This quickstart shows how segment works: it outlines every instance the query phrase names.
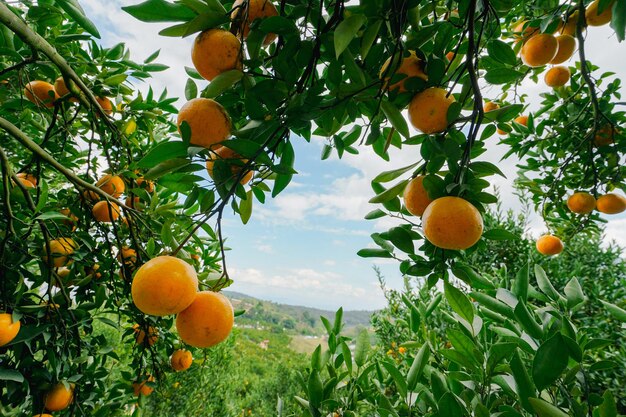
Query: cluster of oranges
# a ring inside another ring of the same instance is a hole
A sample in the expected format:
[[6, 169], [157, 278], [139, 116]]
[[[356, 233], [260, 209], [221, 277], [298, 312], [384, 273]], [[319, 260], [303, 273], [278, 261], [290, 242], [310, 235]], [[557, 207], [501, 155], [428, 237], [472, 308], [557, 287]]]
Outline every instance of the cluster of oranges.
[[[243, 52], [241, 43], [237, 35], [246, 39], [250, 30], [250, 25], [254, 20], [279, 15], [275, 7], [269, 0], [250, 0], [244, 4], [243, 0], [237, 0], [233, 5], [231, 19], [237, 28], [236, 35], [223, 29], [215, 28], [204, 31], [197, 36], [194, 42], [191, 55], [193, 64], [198, 73], [207, 80], [211, 81], [224, 72], [243, 69], [242, 58]], [[190, 144], [206, 148], [210, 151], [206, 166], [209, 175], [213, 178], [215, 160], [221, 160], [228, 161], [233, 178], [239, 178], [242, 185], [250, 181], [253, 175], [252, 171], [241, 172], [248, 161], [227, 147], [222, 145], [231, 135], [232, 126], [230, 118], [227, 112], [221, 104], [214, 100], [206, 98], [194, 98], [183, 105], [178, 113], [177, 124], [180, 130], [183, 122], [187, 124], [190, 130]], [[264, 45], [268, 45], [276, 39], [276, 35], [269, 33], [264, 40]]]
[[[165, 255], [153, 258], [140, 267], [135, 273], [131, 287], [132, 298], [136, 307], [145, 314], [156, 316], [164, 316], [176, 314], [176, 328], [182, 341], [193, 347], [204, 348], [213, 346], [225, 340], [231, 332], [234, 322], [234, 312], [231, 303], [223, 294], [210, 291], [198, 291], [198, 279], [195, 269], [189, 264], [178, 258]], [[180, 349], [172, 354], [170, 361], [172, 368], [177, 371], [188, 370], [193, 360], [192, 355], [188, 350]], [[145, 330], [136, 324], [134, 327], [136, 342], [141, 345], [152, 345], [158, 341], [158, 331], [149, 325]], [[147, 395], [153, 391], [146, 382], [150, 382], [150, 375], [147, 380], [135, 383], [133, 387], [136, 395]]]
[[[53, 107], [58, 100], [63, 99], [71, 94], [65, 83], [63, 77], [58, 77], [55, 81], [54, 85], [48, 82], [41, 80], [35, 80], [27, 83], [24, 89], [24, 96], [30, 101], [39, 106], [43, 106], [49, 108]], [[113, 104], [110, 99], [103, 97], [97, 97], [95, 98], [106, 114], [111, 114], [113, 111]], [[69, 102], [76, 102], [78, 101], [76, 97], [69, 97]]]

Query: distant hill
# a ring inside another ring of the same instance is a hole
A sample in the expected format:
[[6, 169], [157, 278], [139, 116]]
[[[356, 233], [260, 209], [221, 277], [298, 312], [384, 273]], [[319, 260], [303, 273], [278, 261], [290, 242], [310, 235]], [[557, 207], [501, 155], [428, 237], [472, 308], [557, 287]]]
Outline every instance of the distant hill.
[[[293, 334], [314, 335], [320, 335], [326, 333], [319, 316], [327, 317], [333, 323], [335, 312], [321, 309], [277, 303], [258, 299], [238, 292], [224, 291], [225, 295], [229, 297], [235, 309], [247, 311], [241, 316], [237, 317], [236, 323], [241, 326], [250, 326], [272, 328], [283, 330]], [[344, 332], [352, 333], [357, 327], [370, 327], [370, 318], [374, 311], [343, 311]]]

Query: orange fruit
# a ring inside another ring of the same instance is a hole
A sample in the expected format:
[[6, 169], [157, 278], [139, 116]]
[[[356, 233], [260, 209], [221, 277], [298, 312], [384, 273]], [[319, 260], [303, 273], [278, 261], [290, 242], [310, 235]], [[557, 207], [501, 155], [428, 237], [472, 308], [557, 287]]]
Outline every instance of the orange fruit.
[[579, 16], [579, 11], [574, 11], [565, 21], [561, 21], [557, 29], [556, 33], [563, 35], [567, 35], [571, 36], [575, 38], [576, 36], [577, 24]]
[[32, 417], [55, 417], [50, 414], [43, 413], [45, 414], [37, 414]]
[[102, 277], [102, 274], [97, 271], [101, 268], [99, 264], [94, 264], [93, 266], [85, 268], [85, 272], [87, 276], [91, 275], [93, 279], [98, 279]]
[[594, 138], [594, 145], [597, 147], [601, 147], [610, 145], [614, 143], [614, 138], [616, 133], [618, 133], [618, 130], [610, 125], [607, 125], [599, 129], [598, 129]]
[[14, 322], [11, 314], [7, 313], [0, 313], [0, 347], [6, 345], [12, 341], [17, 335], [20, 329], [21, 324], [19, 320]]
[[230, 32], [222, 29], [211, 29], [201, 32], [195, 39], [192, 49], [192, 61], [195, 68], [202, 77], [210, 81], [221, 73], [229, 70], [242, 68], [241, 57], [241, 44], [238, 38]]
[[[247, 38], [250, 28], [250, 24], [256, 20], [278, 15], [278, 11], [270, 0], [250, 0], [247, 2], [247, 10], [243, 8], [244, 0], [237, 0], [232, 4], [233, 11], [231, 14], [231, 20], [237, 24], [237, 34], [239, 34], [242, 26], [243, 26], [243, 37]], [[265, 38], [263, 44], [269, 45], [276, 39], [277, 35], [273, 33], [268, 33]], [[237, 20], [240, 14], [243, 16], [247, 16], [245, 22]]]
[[139, 196], [128, 196], [125, 201], [125, 205], [139, 211], [143, 211], [145, 207], [145, 205], [141, 200]]
[[539, 33], [539, 28], [527, 25], [527, 21], [523, 20], [516, 25], [513, 29], [514, 37], [516, 39], [516, 43], [520, 41], [526, 42], [529, 38], [538, 33]]
[[94, 191], [88, 190], [84, 190], [82, 194], [81, 195], [82, 200], [86, 201], [90, 201], [92, 202], [100, 200], [100, 196], [96, 193]]
[[386, 85], [392, 76], [396, 75], [404, 75], [405, 77], [394, 83], [389, 86], [389, 90], [393, 90], [397, 89], [401, 92], [406, 92], [405, 81], [410, 78], [416, 77], [426, 81], [428, 77], [424, 71], [425, 67], [425, 63], [420, 59], [419, 59], [414, 51], [410, 51], [409, 56], [402, 58], [400, 65], [394, 64], [394, 67], [389, 70], [388, 69], [393, 57], [389, 57], [385, 62], [381, 68], [379, 77], [384, 79]]
[[614, 1], [612, 2], [599, 14], [599, 6], [600, 0], [596, 0], [590, 4], [586, 10], [585, 15], [587, 25], [592, 26], [602, 26], [607, 24], [611, 21], [612, 17], [612, 10]]
[[17, 176], [18, 180], [18, 181], [24, 188], [29, 189], [35, 188], [35, 185], [30, 181], [22, 177]]
[[548, 63], [553, 64], [560, 64], [570, 59], [575, 51], [577, 45], [576, 40], [573, 36], [569, 35], [558, 35], [556, 37], [558, 45], [557, 52], [556, 56]]
[[132, 326], [134, 330], [136, 343], [143, 346], [145, 342], [150, 346], [154, 345], [157, 341], [159, 336], [158, 331], [152, 326], [148, 326], [148, 338], [146, 338], [146, 334], [145, 330], [140, 327], [138, 323]]
[[557, 38], [550, 34], [541, 33], [533, 36], [525, 43], [521, 50], [521, 57], [524, 64], [530, 67], [540, 67], [545, 65], [554, 59], [557, 54], [558, 44]]
[[[244, 166], [249, 160], [243, 158], [238, 154], [226, 146], [222, 146], [209, 152], [209, 158], [207, 159], [206, 166], [209, 176], [213, 179], [213, 169], [216, 160], [229, 160], [230, 169], [232, 173], [232, 177], [235, 178], [239, 175]], [[253, 171], [247, 171], [240, 181], [240, 184], [245, 185], [250, 181], [253, 175]], [[234, 160], [231, 164], [230, 160]]]
[[137, 254], [135, 250], [136, 249], [129, 248], [131, 247], [124, 246], [120, 251], [117, 256], [117, 258], [120, 263], [124, 263], [128, 265], [132, 265], [134, 266], [137, 262]]
[[179, 129], [183, 121], [187, 122], [191, 131], [191, 136], [190, 143], [194, 145], [210, 148], [214, 145], [223, 141], [230, 136], [231, 130], [231, 121], [225, 109], [217, 102], [213, 100], [204, 98], [196, 98], [189, 101], [182, 106], [179, 112], [177, 122]]
[[497, 133], [500, 135], [506, 135], [509, 133], [499, 128], [497, 128]]
[[68, 227], [73, 231], [76, 229], [76, 224], [77, 224], [79, 220], [77, 216], [76, 216], [71, 212], [69, 208], [64, 208], [60, 210], [60, 214], [64, 215], [65, 216], [69, 218], [62, 221], [62, 223]]
[[120, 214], [120, 208], [116, 203], [104, 201], [100, 201], [94, 205], [92, 209], [92, 213], [95, 220], [101, 222], [111, 222], [115, 221], [119, 218]]
[[485, 113], [499, 109], [500, 107], [497, 103], [493, 102], [489, 101], [491, 102], [486, 102], [484, 105], [483, 110]]
[[590, 194], [586, 192], [576, 192], [569, 197], [567, 201], [567, 206], [569, 209], [571, 211], [578, 214], [587, 214], [591, 212], [595, 209], [596, 205], [596, 199]]
[[29, 182], [34, 186], [37, 186], [38, 180], [35, 176], [29, 173], [22, 172], [17, 174], [16, 173], [16, 177], [25, 180]]
[[426, 134], [443, 132], [448, 127], [447, 113], [451, 104], [455, 102], [454, 96], [448, 95], [446, 90], [438, 87], [430, 87], [414, 96], [409, 105], [408, 113], [411, 124], [417, 129]]
[[121, 177], [116, 175], [106, 174], [97, 181], [96, 186], [100, 188], [103, 191], [115, 198], [119, 198], [123, 194], [125, 190], [125, 186], [124, 182]]
[[67, 281], [67, 279], [71, 272], [69, 268], [65, 267], [60, 267], [55, 270], [55, 272], [58, 277], [54, 277], [52, 284], [60, 289], [61, 285], [66, 286], [72, 285], [72, 283]]
[[[63, 77], [61, 76], [56, 79], [54, 84], [54, 88], [59, 97], [60, 98], [61, 98], [71, 93], [67, 87]], [[68, 99], [71, 102], [77, 102], [79, 101], [76, 97], [72, 97]]]
[[144, 189], [149, 193], [152, 193], [154, 190], [154, 182], [150, 180], [147, 180], [140, 175], [138, 171], [135, 171], [135, 174], [137, 174], [137, 178], [134, 180], [137, 186]]
[[141, 382], [135, 382], [132, 384], [133, 390], [135, 396], [143, 395], [144, 396], [148, 396], [152, 393], [154, 389], [148, 385], [146, 384], [149, 382], [154, 382], [155, 380], [153, 376], [149, 375], [147, 379]]
[[187, 350], [183, 349], [179, 349], [174, 352], [171, 356], [170, 361], [172, 368], [176, 371], [181, 371], [186, 370], [192, 365], [193, 359], [191, 352]]
[[550, 256], [555, 255], [561, 253], [564, 247], [563, 243], [560, 238], [552, 235], [544, 235], [539, 238], [536, 242], [536, 248], [538, 252], [544, 255]]
[[232, 329], [234, 322], [234, 313], [233, 308], [230, 302], [223, 294], [209, 291], [203, 291], [198, 293], [194, 301], [184, 310], [179, 313], [176, 318], [176, 325], [180, 338], [186, 343], [194, 347], [205, 348], [213, 346], [225, 340], [229, 335]]
[[426, 239], [435, 246], [443, 249], [460, 250], [466, 249], [474, 245], [481, 237], [483, 230], [483, 222], [482, 217], [478, 210], [470, 203], [462, 198], [450, 196], [435, 199], [425, 210], [422, 217], [422, 226]]
[[39, 80], [28, 82], [24, 89], [24, 94], [27, 99], [35, 104], [44, 106], [50, 108], [54, 106], [54, 101], [59, 98], [59, 97], [55, 90], [53, 85], [47, 82]]
[[621, 195], [612, 193], [608, 193], [599, 197], [597, 200], [596, 205], [597, 210], [603, 213], [608, 214], [617, 214], [622, 212], [626, 210], [626, 198]]
[[191, 265], [180, 259], [170, 256], [160, 256], [150, 260], [139, 268], [134, 277], [131, 288], [133, 301], [138, 309], [146, 314], [161, 316], [178, 313], [184, 310], [194, 301], [198, 288], [198, 281], [196, 271]]
[[569, 68], [564, 66], [555, 66], [546, 72], [544, 78], [546, 85], [553, 88], [560, 87], [564, 86], [569, 81], [571, 74]]
[[[78, 246], [73, 239], [63, 237], [58, 239], [52, 240], [49, 242], [50, 252], [52, 256], [52, 261], [51, 263], [53, 267], [58, 268], [64, 266], [68, 263], [70, 255], [74, 253]], [[44, 259], [47, 263], [47, 247], [44, 242], [43, 250], [44, 250]]]
[[446, 54], [446, 56], [447, 60], [451, 62], [455, 59], [456, 55], [453, 51], [451, 51]]
[[47, 392], [44, 398], [44, 404], [45, 408], [49, 411], [58, 411], [66, 409], [71, 403], [73, 399], [73, 384], [70, 384], [68, 389], [63, 383], [59, 382], [58, 384], [54, 386], [51, 390]]
[[524, 126], [527, 126], [528, 124], [528, 116], [524, 115], [521, 115], [514, 119], [514, 123], [515, 122]]
[[101, 106], [104, 111], [104, 113], [109, 115], [112, 114], [113, 110], [113, 104], [109, 98], [105, 97], [96, 97], [96, 100], [100, 106]]
[[405, 187], [403, 195], [404, 203], [407, 210], [412, 214], [416, 216], [422, 216], [426, 208], [433, 200], [429, 197], [427, 192], [423, 185], [424, 176], [420, 175], [412, 179]]

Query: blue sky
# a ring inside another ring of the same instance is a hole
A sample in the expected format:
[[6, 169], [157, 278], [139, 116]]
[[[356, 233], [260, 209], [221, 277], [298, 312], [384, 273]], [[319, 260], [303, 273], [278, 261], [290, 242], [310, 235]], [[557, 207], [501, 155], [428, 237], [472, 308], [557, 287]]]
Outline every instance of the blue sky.
[[[228, 254], [229, 273], [235, 282], [231, 289], [272, 301], [333, 309], [343, 306], [347, 309], [372, 309], [384, 307], [385, 301], [372, 268], [373, 260], [360, 258], [355, 254], [359, 249], [372, 245], [369, 235], [373, 232], [387, 230], [394, 222], [389, 220], [365, 221], [362, 217], [375, 207], [366, 202], [373, 196], [368, 182], [379, 172], [415, 163], [416, 148], [407, 148], [402, 152], [393, 150], [390, 164], [382, 160], [367, 148], [361, 148], [358, 156], [347, 155], [342, 159], [320, 160], [321, 139], [315, 139], [310, 143], [295, 137], [296, 169], [299, 173], [287, 189], [274, 200], [268, 199], [265, 205], [255, 204], [251, 220], [245, 226], [234, 216], [226, 220], [224, 230], [231, 250]], [[130, 47], [132, 59], [141, 61], [160, 48], [161, 53], [157, 61], [169, 65], [171, 69], [157, 74], [150, 83], [158, 93], [166, 86], [171, 96], [184, 97], [185, 74], [183, 66], [192, 66], [190, 56], [193, 35], [185, 39], [160, 37], [158, 33], [165, 25], [141, 23], [121, 10], [122, 6], [139, 3], [139, 0], [80, 0], [88, 16], [96, 23], [102, 34], [102, 44], [108, 47], [123, 41]], [[626, 79], [626, 43], [618, 44], [608, 27], [589, 29], [587, 48], [588, 59], [606, 71], [614, 71], [622, 80]], [[626, 246], [626, 214], [611, 217], [607, 227], [606, 237]], [[513, 160], [498, 164], [508, 178], [491, 177], [504, 196], [511, 195], [516, 168]], [[396, 261], [378, 261], [379, 265], [390, 287], [400, 288], [402, 281]], [[528, 81], [521, 88], [535, 104], [540, 102], [540, 95], [546, 88], [542, 81], [538, 84]], [[494, 144], [482, 158], [498, 163], [504, 149]], [[535, 217], [530, 228], [531, 235], [537, 236], [546, 230], [541, 220]], [[516, 198], [505, 198], [503, 208], [520, 209], [520, 204]], [[482, 93], [493, 100], [498, 93], [497, 88], [487, 87]], [[144, 90], [148, 87], [141, 83], [137, 88]], [[204, 88], [208, 82], [198, 86]]]

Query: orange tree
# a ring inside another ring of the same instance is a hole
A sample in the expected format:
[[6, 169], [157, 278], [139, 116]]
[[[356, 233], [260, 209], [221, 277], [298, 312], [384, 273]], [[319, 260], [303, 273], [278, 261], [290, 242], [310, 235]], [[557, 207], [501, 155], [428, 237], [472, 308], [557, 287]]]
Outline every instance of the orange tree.
[[[1, 330], [8, 341], [2, 349], [2, 405], [12, 410], [42, 413], [52, 392], [63, 394], [55, 400], [77, 414], [112, 415], [134, 401], [130, 393], [149, 395], [166, 368], [166, 359], [180, 344], [172, 316], [148, 315], [180, 312], [166, 308], [147, 311], [133, 302], [132, 283], [136, 268], [168, 254], [200, 271], [196, 281], [202, 290], [218, 291], [231, 283], [226, 266], [222, 220], [225, 210], [235, 210], [246, 224], [256, 201], [261, 203], [285, 190], [295, 173], [293, 140], [325, 137], [322, 159], [369, 147], [386, 160], [391, 146], [415, 153], [415, 162], [372, 178], [372, 203], [381, 205], [366, 218], [394, 217], [399, 225], [371, 237], [378, 248], [359, 251], [360, 256], [397, 259], [403, 275], [423, 277], [430, 288], [443, 281], [446, 298], [457, 315], [470, 323], [456, 330], [477, 338], [482, 328], [473, 328], [474, 309], [449, 271], [486, 298], [501, 291], [462, 262], [466, 256], [485, 249], [486, 240], [516, 239], [516, 234], [502, 229], [484, 230], [481, 212], [498, 199], [489, 191], [491, 175], [502, 175], [497, 165], [481, 156], [497, 141], [505, 147], [505, 156], [520, 158], [521, 174], [517, 185], [530, 193], [552, 236], [536, 247], [542, 254], [557, 254], [574, 234], [594, 230], [602, 213], [613, 214], [626, 210], [626, 199], [613, 190], [623, 188], [621, 153], [625, 145], [619, 85], [585, 59], [585, 41], [594, 35], [594, 26], [610, 24], [620, 42], [626, 35], [626, 6], [623, 0], [570, 1], [446, 0], [280, 1], [150, 0], [124, 9], [143, 22], [176, 22], [160, 33], [165, 36], [196, 36], [185, 94], [188, 101], [179, 110], [165, 92], [139, 94], [134, 85], [166, 67], [155, 62], [156, 53], [142, 63], [133, 62], [123, 44], [104, 49], [96, 40], [100, 34], [75, 0], [0, 3], [2, 61], [1, 80], [2, 239], [0, 246], [2, 309], [12, 317]], [[533, 343], [500, 359], [522, 371], [521, 362], [542, 356], [536, 385], [548, 389], [565, 369], [550, 360], [571, 340], [582, 343], [563, 317], [581, 300], [574, 283], [569, 290], [573, 305], [560, 306], [560, 297], [546, 286], [556, 320], [535, 322], [536, 309], [527, 307], [528, 283], [523, 274], [509, 301], [517, 306], [501, 310]], [[93, 332], [94, 319], [125, 330], [125, 340], [135, 344], [129, 370], [120, 381], [105, 378], [117, 359], [106, 338]], [[505, 405], [519, 411], [540, 403], [541, 415], [558, 415], [561, 398], [530, 389], [532, 380], [522, 379], [522, 391]], [[537, 79], [550, 64], [560, 65], [570, 59], [571, 66], [549, 71], [542, 103], [528, 103], [521, 91], [523, 81]], [[323, 399], [317, 356], [309, 380], [308, 413], [320, 416]], [[181, 338], [201, 348], [224, 338], [225, 330], [198, 342], [197, 337], [207, 323], [195, 323]], [[431, 348], [424, 342], [409, 378], [414, 389]], [[478, 414], [497, 410], [504, 403], [487, 395]], [[435, 406], [457, 394], [440, 391], [428, 412], [446, 416]], [[222, 325], [233, 325], [227, 305], [219, 302]], [[486, 85], [499, 86], [492, 97], [482, 94]], [[196, 81], [204, 78], [211, 82], [200, 92]], [[21, 328], [14, 338], [11, 323], [20, 320]], [[199, 301], [196, 307], [209, 312], [215, 307]], [[329, 331], [337, 342], [340, 320]], [[621, 317], [623, 311], [610, 304], [611, 312]], [[169, 285], [170, 277], [152, 283]], [[223, 299], [205, 293], [201, 299]], [[575, 192], [587, 193], [566, 201]]]

